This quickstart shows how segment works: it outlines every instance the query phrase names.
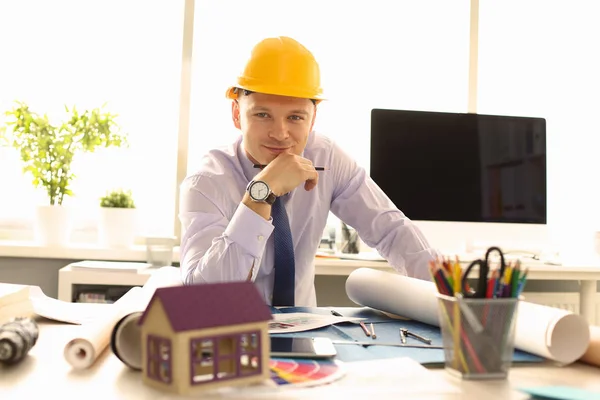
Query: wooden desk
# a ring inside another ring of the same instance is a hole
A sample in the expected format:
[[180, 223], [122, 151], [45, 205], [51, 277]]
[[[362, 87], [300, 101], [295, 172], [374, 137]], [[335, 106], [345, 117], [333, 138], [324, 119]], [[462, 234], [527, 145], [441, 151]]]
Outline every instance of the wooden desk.
[[[73, 371], [63, 357], [63, 350], [69, 330], [76, 327], [43, 320], [40, 324], [40, 336], [38, 342], [23, 362], [11, 368], [0, 366], [0, 399], [32, 399], [50, 396], [66, 400], [93, 400], [98, 399], [109, 400], [138, 400], [153, 399], [175, 400], [181, 398], [159, 392], [142, 384], [140, 374], [127, 368], [107, 349], [92, 368], [82, 371]], [[416, 398], [439, 399], [478, 399], [495, 400], [525, 399], [527, 396], [515, 390], [519, 387], [542, 385], [568, 385], [600, 392], [600, 369], [579, 363], [566, 367], [559, 367], [548, 364], [532, 366], [520, 366], [512, 368], [508, 380], [494, 381], [462, 381], [449, 375], [442, 369], [433, 370], [435, 375], [459, 390], [460, 394], [444, 394], [421, 396]], [[286, 398], [310, 398], [310, 389], [304, 389], [300, 392], [295, 391], [295, 396]], [[398, 384], [398, 394], [376, 398], [399, 398], [403, 388]], [[276, 398], [283, 398], [281, 392]]]

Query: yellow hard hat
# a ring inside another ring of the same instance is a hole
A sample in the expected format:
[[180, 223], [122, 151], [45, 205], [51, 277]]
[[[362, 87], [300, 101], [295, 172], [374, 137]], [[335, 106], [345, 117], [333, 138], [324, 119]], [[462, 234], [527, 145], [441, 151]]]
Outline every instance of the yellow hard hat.
[[230, 87], [225, 94], [227, 98], [235, 100], [238, 96], [238, 89], [261, 93], [311, 99], [317, 102], [324, 99], [320, 79], [320, 69], [312, 53], [296, 40], [288, 37], [265, 38], [253, 48], [251, 55], [242, 73], [237, 80], [237, 85]]

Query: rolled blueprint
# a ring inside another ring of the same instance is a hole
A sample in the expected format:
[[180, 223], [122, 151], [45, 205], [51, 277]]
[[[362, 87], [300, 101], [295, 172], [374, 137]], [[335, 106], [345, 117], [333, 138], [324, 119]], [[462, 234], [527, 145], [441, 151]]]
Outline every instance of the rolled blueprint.
[[[571, 363], [579, 359], [586, 351], [590, 342], [590, 334], [589, 325], [583, 317], [561, 309], [521, 301], [518, 306], [515, 335], [515, 348], [565, 364]], [[346, 293], [351, 300], [358, 304], [439, 327], [437, 293], [434, 283], [387, 272], [366, 268], [361, 268], [352, 272], [346, 282]]]
[[83, 369], [91, 367], [110, 342], [112, 330], [123, 317], [133, 312], [144, 310], [158, 287], [175, 286], [181, 284], [179, 269], [175, 267], [162, 267], [153, 273], [143, 287], [135, 287], [131, 289], [97, 318], [90, 322], [74, 328], [75, 335], [67, 343], [64, 349], [64, 357], [74, 369]]
[[76, 336], [69, 340], [64, 350], [64, 358], [76, 369], [82, 369], [89, 368], [96, 360], [108, 345], [112, 328], [116, 322], [120, 319], [133, 307], [140, 297], [142, 289], [138, 286], [131, 289], [116, 302], [104, 313], [92, 322], [78, 326], [73, 329], [78, 331]]

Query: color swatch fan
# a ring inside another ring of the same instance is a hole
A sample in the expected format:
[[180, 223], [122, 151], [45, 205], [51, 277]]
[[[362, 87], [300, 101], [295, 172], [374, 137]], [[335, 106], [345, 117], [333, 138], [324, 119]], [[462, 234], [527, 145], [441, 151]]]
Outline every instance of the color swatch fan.
[[344, 376], [345, 372], [343, 365], [340, 361], [329, 360], [296, 359], [278, 358], [274, 358], [270, 359], [271, 378], [277, 385], [282, 386], [286, 385], [295, 387], [306, 386], [316, 386], [330, 383]]

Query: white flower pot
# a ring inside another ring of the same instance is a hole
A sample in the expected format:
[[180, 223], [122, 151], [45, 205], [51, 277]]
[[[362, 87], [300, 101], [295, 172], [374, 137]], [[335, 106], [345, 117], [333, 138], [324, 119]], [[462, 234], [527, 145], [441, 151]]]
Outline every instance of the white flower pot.
[[34, 228], [36, 241], [43, 246], [62, 247], [68, 246], [72, 227], [72, 210], [66, 207], [55, 205], [44, 205], [36, 207], [36, 218]]
[[134, 244], [137, 228], [137, 210], [132, 208], [115, 208], [101, 207], [99, 223], [98, 236], [100, 246], [109, 248], [122, 247], [129, 247]]

